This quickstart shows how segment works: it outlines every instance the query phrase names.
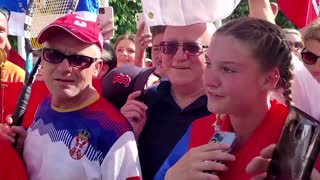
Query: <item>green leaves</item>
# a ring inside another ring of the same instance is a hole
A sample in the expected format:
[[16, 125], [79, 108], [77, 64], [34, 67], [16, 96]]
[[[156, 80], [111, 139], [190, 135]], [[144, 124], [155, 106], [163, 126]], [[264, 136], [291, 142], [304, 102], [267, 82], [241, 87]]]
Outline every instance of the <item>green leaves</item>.
[[[235, 10], [232, 15], [231, 15], [226, 19], [222, 22], [227, 22], [233, 19], [236, 19], [244, 16], [248, 16], [249, 12], [248, 1], [246, 0], [242, 0], [238, 6]], [[276, 24], [283, 28], [296, 28], [284, 15], [279, 9], [279, 12], [276, 18]], [[270, 0], [273, 2], [275, 2], [275, 0]]]
[[114, 21], [116, 29], [115, 33], [115, 37], [110, 41], [114, 42], [118, 36], [124, 34], [128, 32], [136, 33], [136, 29], [135, 16], [136, 13], [142, 12], [142, 5], [140, 1], [141, 0], [109, 0], [109, 5], [113, 7], [114, 11]]

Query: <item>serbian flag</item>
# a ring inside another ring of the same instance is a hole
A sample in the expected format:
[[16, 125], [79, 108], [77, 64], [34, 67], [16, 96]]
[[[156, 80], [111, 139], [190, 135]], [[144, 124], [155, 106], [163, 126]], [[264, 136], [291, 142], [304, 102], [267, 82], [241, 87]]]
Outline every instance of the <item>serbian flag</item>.
[[318, 17], [319, 13], [319, 10], [320, 0], [277, 0], [278, 5], [281, 10], [284, 14], [293, 24], [299, 28], [302, 28], [309, 24]]

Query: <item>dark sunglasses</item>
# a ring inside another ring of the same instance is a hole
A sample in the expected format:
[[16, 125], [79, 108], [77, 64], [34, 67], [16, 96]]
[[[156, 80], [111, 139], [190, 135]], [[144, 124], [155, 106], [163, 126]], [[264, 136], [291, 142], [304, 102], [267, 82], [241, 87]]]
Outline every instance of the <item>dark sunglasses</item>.
[[196, 56], [201, 54], [205, 51], [204, 50], [208, 48], [208, 46], [195, 42], [188, 42], [180, 43], [172, 41], [164, 41], [159, 44], [161, 52], [168, 55], [172, 55], [176, 54], [177, 50], [178, 50], [179, 46], [182, 46], [184, 52], [186, 52], [190, 55], [192, 55]]
[[310, 65], [311, 65], [315, 64], [320, 56], [318, 56], [311, 52], [305, 51], [305, 49], [303, 49], [302, 53], [301, 51], [301, 56], [304, 63]]
[[80, 69], [84, 69], [90, 67], [93, 62], [97, 60], [97, 58], [94, 58], [82, 55], [70, 55], [68, 56], [62, 53], [57, 50], [52, 49], [48, 48], [44, 48], [42, 49], [43, 59], [46, 61], [53, 64], [57, 64], [61, 63], [64, 59], [67, 59], [70, 66], [75, 67]]
[[290, 46], [291, 47], [298, 50], [303, 48], [303, 43], [301, 42], [294, 42], [288, 41], [288, 43]]

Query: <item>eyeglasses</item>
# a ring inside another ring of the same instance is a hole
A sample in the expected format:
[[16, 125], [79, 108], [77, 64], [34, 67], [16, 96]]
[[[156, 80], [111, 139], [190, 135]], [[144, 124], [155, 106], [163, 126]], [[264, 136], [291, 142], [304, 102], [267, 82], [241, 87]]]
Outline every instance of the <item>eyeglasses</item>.
[[301, 53], [301, 55], [302, 59], [305, 64], [311, 65], [315, 64], [320, 57], [320, 56], [318, 56], [311, 52], [305, 51], [304, 52], [305, 48]]
[[82, 55], [70, 55], [68, 56], [56, 50], [48, 48], [43, 48], [42, 52], [43, 54], [43, 59], [48, 62], [54, 64], [58, 64], [62, 62], [65, 58], [67, 59], [70, 66], [75, 67], [80, 69], [84, 69], [90, 67], [90, 65], [98, 58], [94, 58]]
[[289, 44], [291, 48], [298, 50], [303, 48], [303, 43], [301, 42], [294, 42], [288, 41], [288, 45]]
[[176, 54], [177, 50], [178, 50], [179, 46], [182, 46], [183, 50], [186, 54], [187, 51], [187, 54], [196, 56], [202, 54], [208, 46], [195, 42], [187, 42], [181, 43], [170, 41], [164, 41], [159, 44], [160, 46], [160, 51], [165, 54], [169, 55], [173, 55]]

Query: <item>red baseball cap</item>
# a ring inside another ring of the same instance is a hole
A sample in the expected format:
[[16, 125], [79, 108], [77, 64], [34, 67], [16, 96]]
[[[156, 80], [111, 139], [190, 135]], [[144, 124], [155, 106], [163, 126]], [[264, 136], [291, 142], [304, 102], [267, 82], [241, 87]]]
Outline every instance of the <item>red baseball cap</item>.
[[102, 51], [103, 47], [103, 38], [101, 34], [98, 26], [95, 22], [87, 20], [80, 16], [75, 14], [70, 14], [59, 18], [50, 24], [42, 30], [39, 34], [37, 38], [38, 43], [43, 43], [48, 39], [49, 35], [53, 33], [59, 29], [62, 29], [66, 31], [72, 35], [76, 38], [86, 43], [95, 43], [99, 46], [101, 51]]

